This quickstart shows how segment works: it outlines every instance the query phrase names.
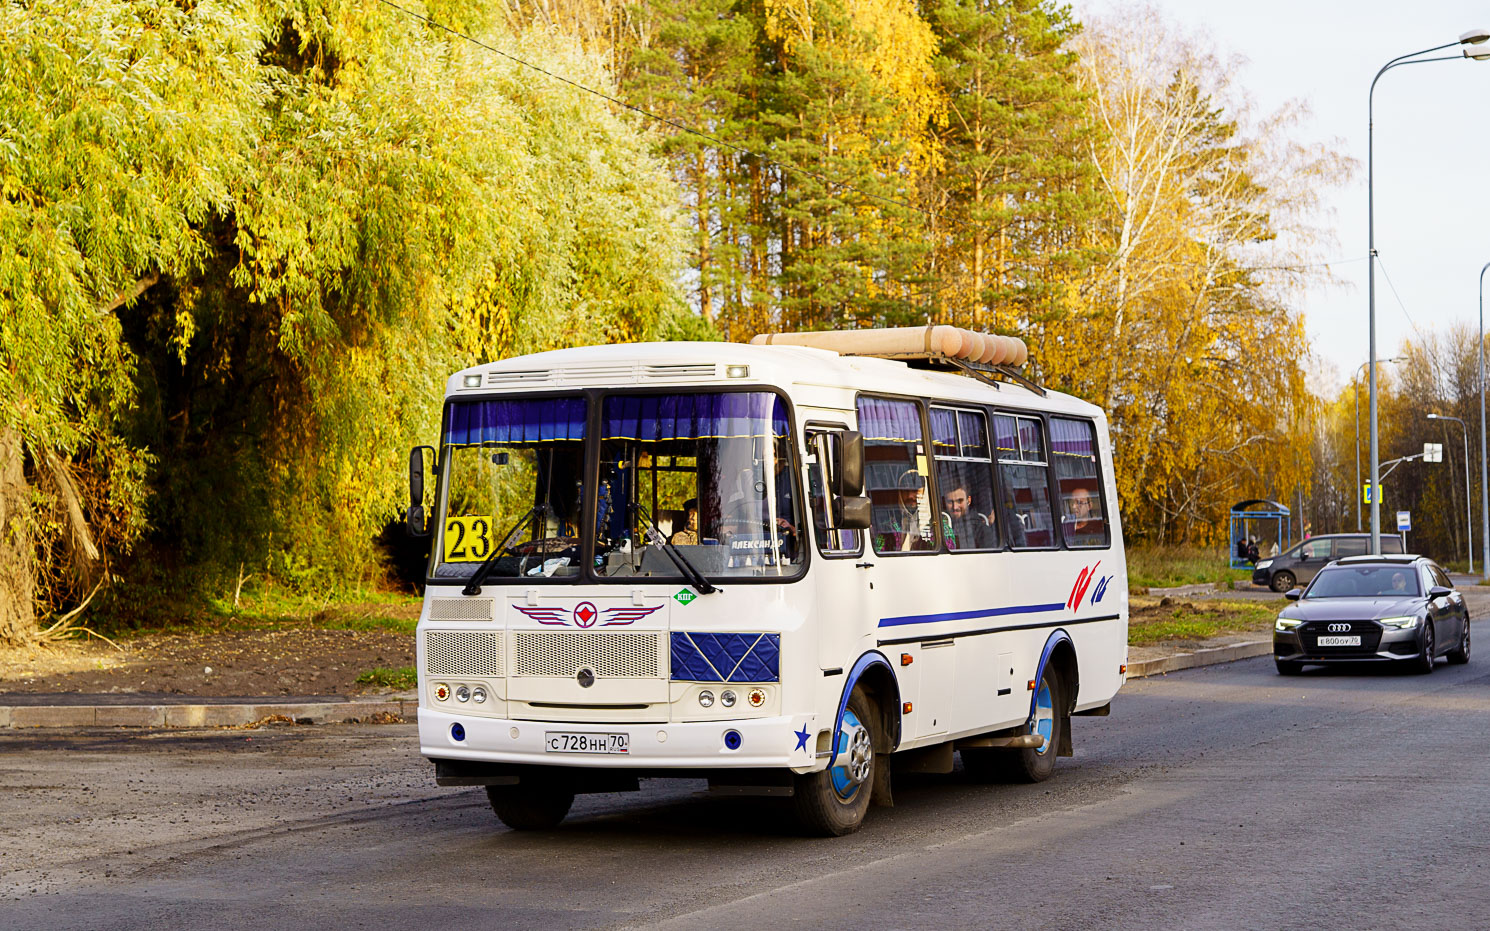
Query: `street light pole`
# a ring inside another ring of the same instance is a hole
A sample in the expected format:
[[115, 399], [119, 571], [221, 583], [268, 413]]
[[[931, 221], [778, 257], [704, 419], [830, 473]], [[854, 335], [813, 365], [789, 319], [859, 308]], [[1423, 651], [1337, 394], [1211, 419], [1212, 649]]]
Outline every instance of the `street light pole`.
[[1467, 535], [1466, 550], [1469, 563], [1469, 573], [1473, 575], [1474, 569], [1472, 550], [1472, 487], [1470, 483], [1470, 472], [1467, 424], [1460, 418], [1432, 413], [1428, 413], [1426, 419], [1453, 421], [1459, 424], [1464, 431], [1464, 444], [1466, 487], [1466, 529]]
[[1482, 548], [1482, 570], [1485, 578], [1490, 579], [1490, 483], [1487, 479], [1486, 436], [1485, 371], [1483, 307], [1485, 271], [1490, 268], [1490, 262], [1481, 269], [1479, 291], [1479, 322], [1478, 341], [1481, 444]]
[[[1403, 65], [1463, 58], [1482, 60], [1490, 58], [1490, 49], [1468, 48], [1484, 44], [1490, 37], [1490, 30], [1480, 28], [1464, 32], [1456, 42], [1442, 44], [1394, 58], [1378, 71], [1371, 82], [1368, 98], [1368, 321], [1370, 374], [1369, 387], [1371, 514], [1371, 554], [1380, 555], [1380, 513], [1378, 415], [1376, 368], [1376, 329], [1374, 273], [1376, 254], [1374, 239], [1374, 90], [1381, 76], [1391, 69]], [[1456, 46], [1466, 46], [1459, 55], [1422, 58], [1416, 57]]]
[[[1355, 438], [1354, 447], [1356, 467], [1356, 486], [1357, 532], [1362, 532], [1362, 493], [1361, 470], [1359, 440], [1359, 373], [1363, 371], [1370, 362], [1363, 362], [1358, 368], [1357, 374], [1353, 381], [1354, 389], [1355, 415], [1354, 420]], [[1407, 357], [1395, 357], [1391, 359], [1381, 360], [1380, 364], [1405, 362]]]

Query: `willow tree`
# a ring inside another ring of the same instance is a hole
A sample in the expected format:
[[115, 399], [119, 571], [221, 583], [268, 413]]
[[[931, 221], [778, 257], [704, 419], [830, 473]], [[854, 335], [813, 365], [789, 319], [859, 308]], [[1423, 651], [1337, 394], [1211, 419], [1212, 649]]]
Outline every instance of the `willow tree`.
[[[368, 0], [207, 0], [186, 6], [166, 0], [43, 0], [0, 7], [0, 307], [0, 640], [34, 637], [37, 614], [58, 615], [106, 575], [99, 569], [152, 526], [151, 542], [173, 562], [248, 562], [293, 579], [365, 578], [378, 572], [370, 538], [398, 506], [402, 448], [433, 439], [442, 377], [450, 368], [528, 348], [655, 335], [680, 318], [675, 279], [679, 254], [671, 185], [636, 124], [603, 102]], [[561, 39], [507, 33], [498, 4], [457, 4], [432, 10], [544, 67], [603, 87], [609, 79], [594, 58]]]

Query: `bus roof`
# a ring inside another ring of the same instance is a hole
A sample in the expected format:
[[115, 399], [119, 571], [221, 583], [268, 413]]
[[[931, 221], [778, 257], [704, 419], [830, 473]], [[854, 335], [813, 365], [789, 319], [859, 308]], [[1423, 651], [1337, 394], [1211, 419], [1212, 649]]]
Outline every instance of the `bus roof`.
[[[447, 398], [481, 394], [607, 387], [728, 387], [763, 384], [787, 389], [790, 394], [819, 396], [831, 392], [864, 392], [915, 396], [1104, 417], [1101, 408], [1069, 395], [1050, 390], [1044, 397], [1017, 383], [1001, 382], [995, 387], [976, 377], [951, 371], [914, 368], [902, 361], [862, 356], [844, 356], [829, 350], [795, 346], [683, 341], [675, 342], [623, 343], [554, 350], [509, 358], [465, 369], [453, 374], [447, 384]], [[467, 387], [466, 376], [481, 376], [478, 384]]]

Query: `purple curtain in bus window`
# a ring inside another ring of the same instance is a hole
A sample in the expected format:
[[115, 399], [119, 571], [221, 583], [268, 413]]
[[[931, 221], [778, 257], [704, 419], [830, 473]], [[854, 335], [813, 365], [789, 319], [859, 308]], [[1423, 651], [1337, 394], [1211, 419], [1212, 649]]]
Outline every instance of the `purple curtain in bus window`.
[[449, 444], [468, 445], [487, 443], [530, 443], [584, 439], [586, 401], [582, 398], [550, 398], [544, 399], [459, 401], [452, 404], [445, 442]]
[[788, 433], [785, 407], [780, 398], [770, 392], [733, 392], [609, 397], [604, 401], [602, 439], [628, 439], [648, 442], [712, 438], [739, 438], [761, 436], [784, 436]]
[[1007, 416], [994, 416], [995, 441], [1001, 458], [1012, 459], [1019, 459], [1015, 431], [1015, 418]]
[[959, 411], [958, 416], [960, 426], [962, 449], [962, 456], [970, 458], [989, 458], [983, 415], [975, 412]]
[[1045, 456], [1042, 450], [1041, 438], [1042, 426], [1040, 421], [1032, 418], [1019, 418], [1018, 422], [1021, 456], [1024, 461], [1037, 462], [1045, 462]]
[[882, 399], [870, 397], [860, 397], [857, 402], [859, 423], [859, 431], [867, 442], [891, 442], [895, 443], [920, 442], [923, 436], [918, 408], [914, 402]]
[[1096, 454], [1092, 426], [1084, 422], [1053, 418], [1050, 422], [1051, 445], [1055, 453], [1086, 458], [1095, 459]]
[[956, 412], [937, 408], [932, 408], [930, 412], [930, 419], [933, 447], [934, 451], [938, 454], [946, 456], [958, 456]]

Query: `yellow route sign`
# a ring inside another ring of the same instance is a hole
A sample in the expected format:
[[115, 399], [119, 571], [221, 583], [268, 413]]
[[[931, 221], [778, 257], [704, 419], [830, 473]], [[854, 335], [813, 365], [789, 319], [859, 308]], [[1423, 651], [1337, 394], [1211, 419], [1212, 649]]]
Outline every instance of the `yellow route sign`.
[[493, 545], [490, 516], [453, 516], [446, 519], [443, 537], [443, 560], [447, 562], [482, 561], [491, 553]]

